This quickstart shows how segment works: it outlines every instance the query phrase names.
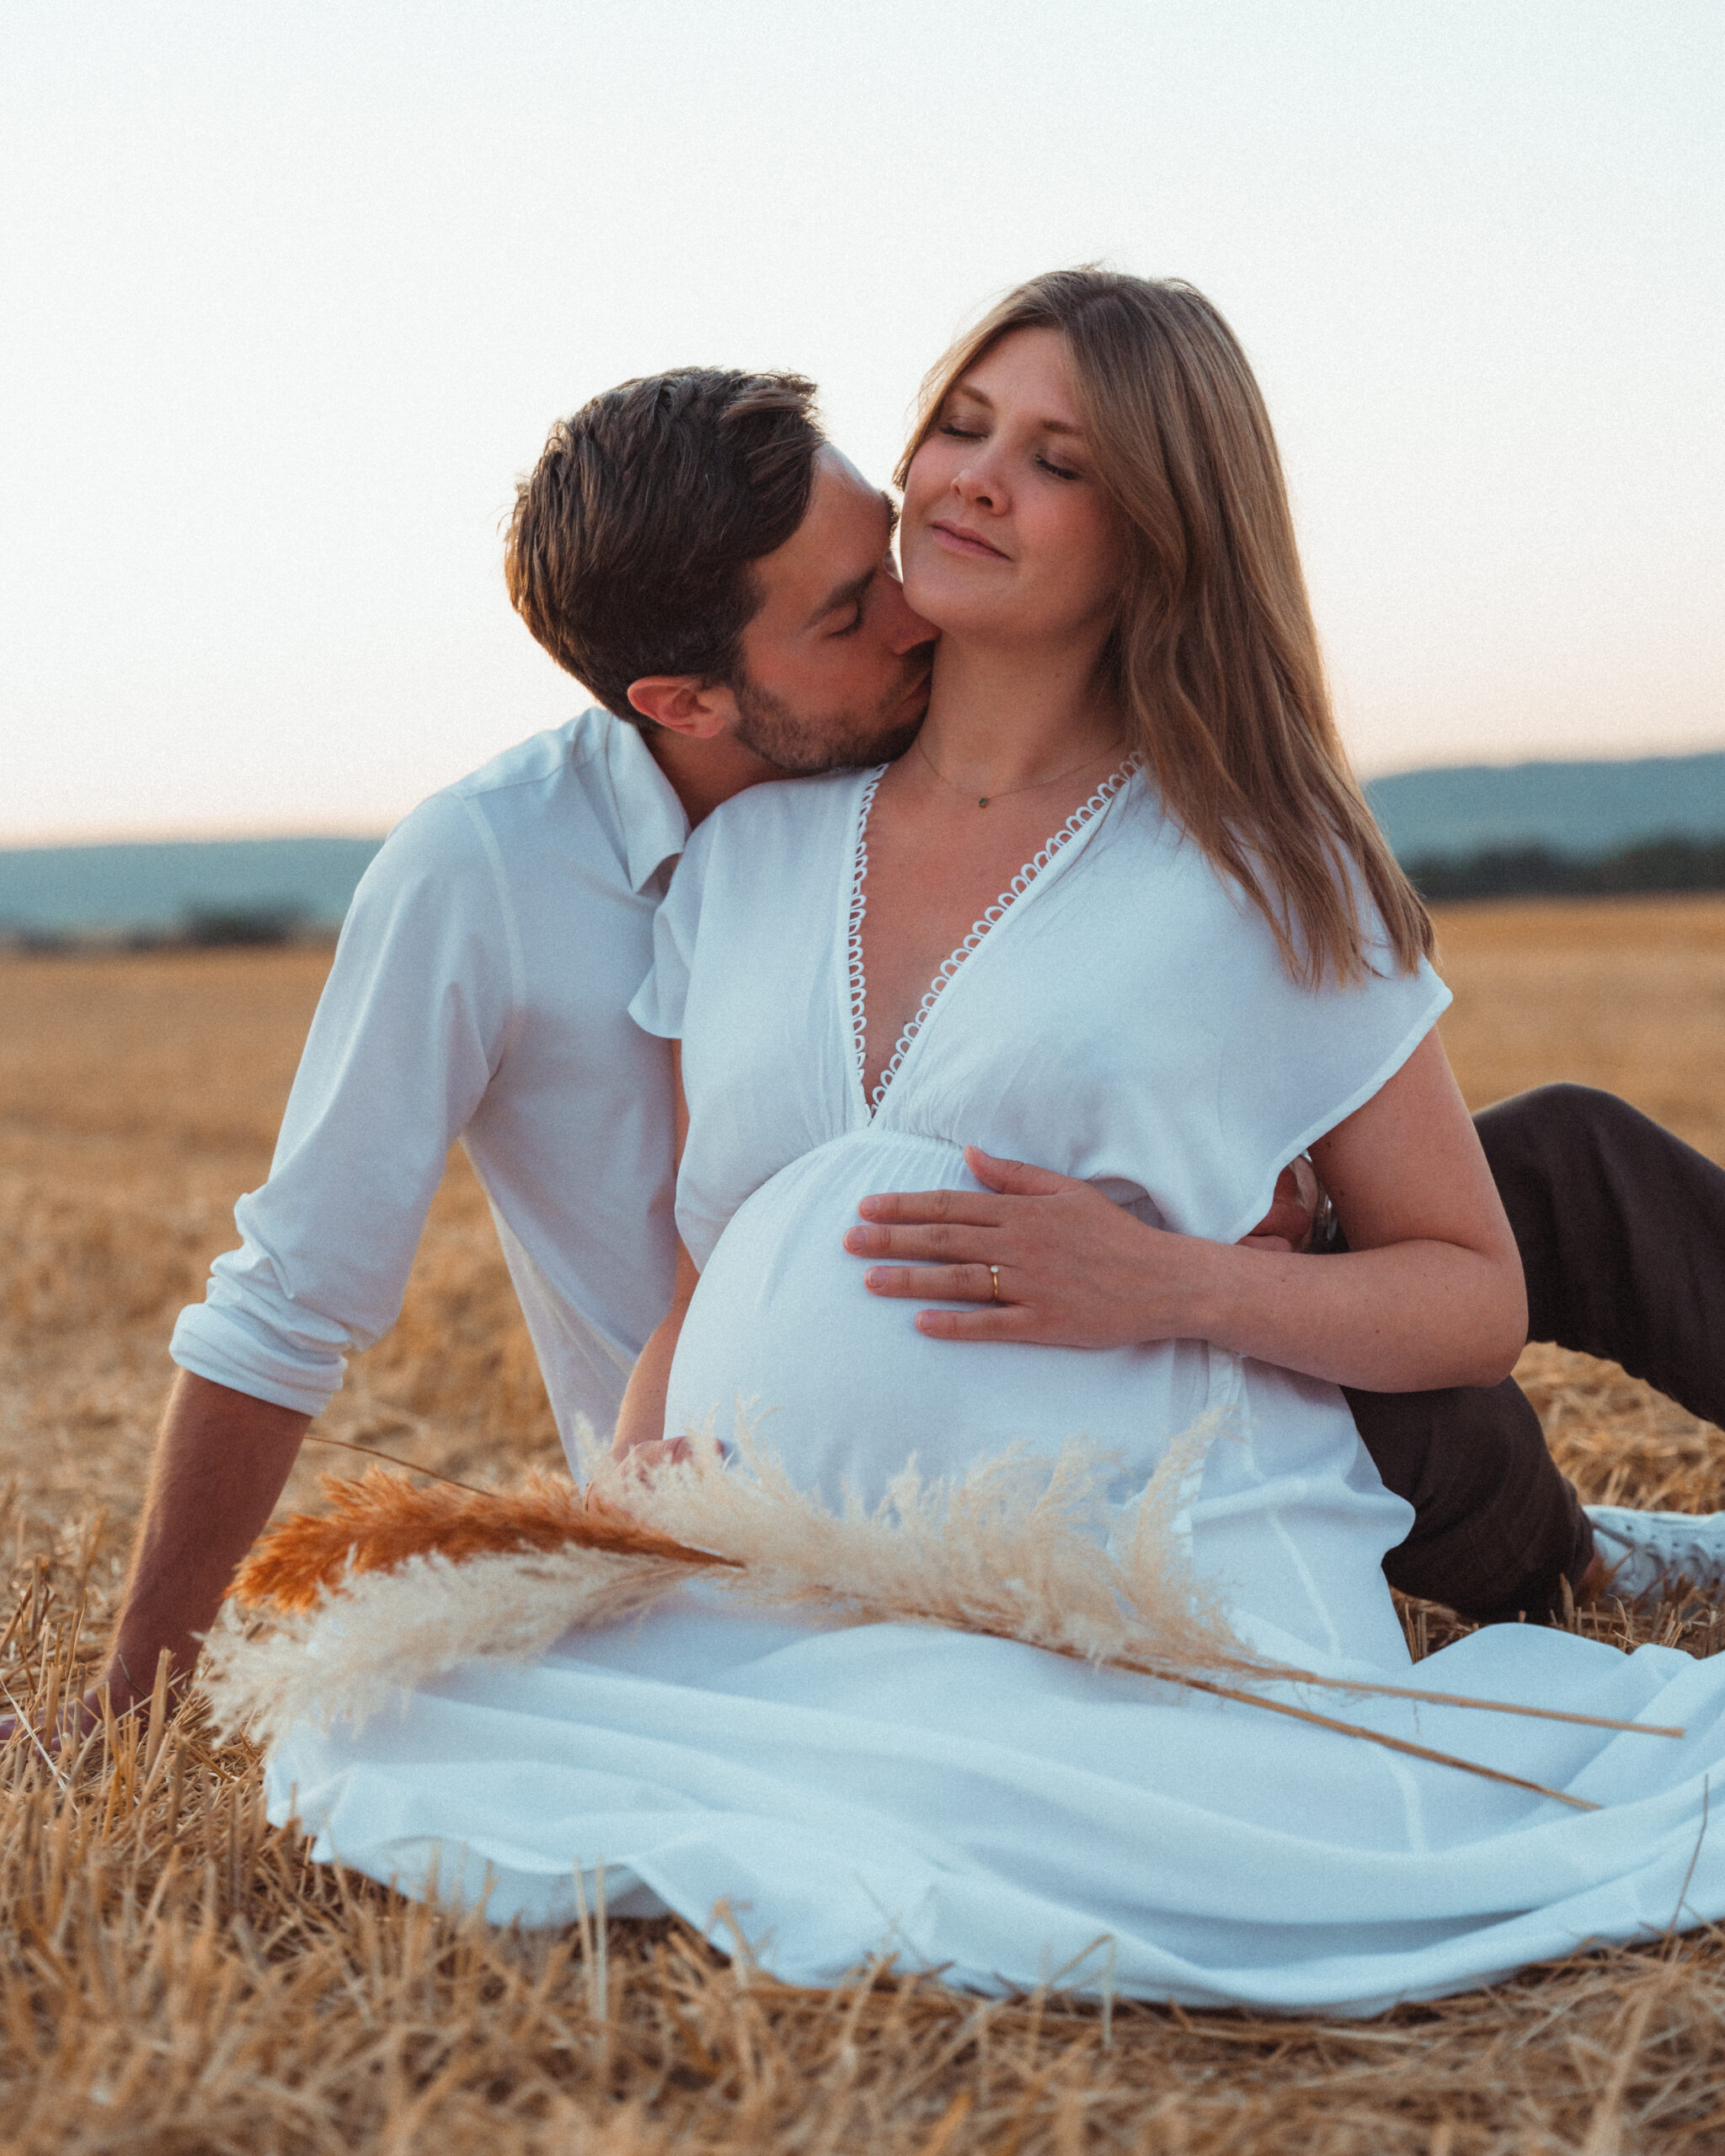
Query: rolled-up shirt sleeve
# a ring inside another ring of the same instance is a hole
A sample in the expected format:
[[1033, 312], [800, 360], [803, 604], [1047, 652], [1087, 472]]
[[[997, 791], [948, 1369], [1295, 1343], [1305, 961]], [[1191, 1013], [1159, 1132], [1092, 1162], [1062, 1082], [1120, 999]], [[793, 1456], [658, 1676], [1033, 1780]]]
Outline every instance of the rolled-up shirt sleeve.
[[462, 1134], [504, 1059], [522, 1001], [521, 951], [491, 830], [469, 801], [443, 795], [425, 804], [392, 834], [356, 891], [291, 1092], [267, 1182], [235, 1208], [242, 1246], [214, 1262], [205, 1300], [181, 1312], [170, 1351], [180, 1368], [252, 1396], [315, 1415], [341, 1385], [347, 1354], [371, 1346], [398, 1316], [413, 1257], [451, 1145]]

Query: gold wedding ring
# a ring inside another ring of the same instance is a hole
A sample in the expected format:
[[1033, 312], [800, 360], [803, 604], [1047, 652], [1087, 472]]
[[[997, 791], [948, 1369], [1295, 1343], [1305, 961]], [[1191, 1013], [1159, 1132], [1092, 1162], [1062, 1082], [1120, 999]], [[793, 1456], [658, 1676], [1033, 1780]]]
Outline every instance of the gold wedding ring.
[[997, 1305], [1001, 1301], [999, 1277], [999, 1271], [997, 1266], [991, 1265], [986, 1268], [990, 1271], [991, 1283], [991, 1300]]

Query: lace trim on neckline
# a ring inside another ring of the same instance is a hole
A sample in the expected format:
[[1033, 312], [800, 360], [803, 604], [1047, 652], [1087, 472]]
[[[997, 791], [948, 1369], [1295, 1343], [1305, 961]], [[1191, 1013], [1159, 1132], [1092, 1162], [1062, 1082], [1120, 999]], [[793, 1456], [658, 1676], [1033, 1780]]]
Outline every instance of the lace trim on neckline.
[[[913, 1042], [926, 1024], [943, 991], [998, 921], [1063, 848], [1108, 805], [1141, 765], [1142, 756], [1135, 751], [1112, 772], [1020, 870], [944, 962], [895, 1044], [894, 1052], [866, 1099], [871, 1118], [879, 1110]], [[885, 767], [871, 776], [860, 803], [848, 918], [847, 961], [853, 1054], [860, 1087], [867, 1086], [866, 976], [862, 947], [868, 861], [867, 832], [874, 798]]]
[[866, 1079], [866, 981], [862, 945], [862, 930], [867, 905], [864, 893], [868, 862], [867, 833], [874, 798], [886, 766], [883, 766], [870, 776], [859, 803], [853, 870], [848, 909], [846, 952], [850, 1017], [853, 1055], [860, 1086]]

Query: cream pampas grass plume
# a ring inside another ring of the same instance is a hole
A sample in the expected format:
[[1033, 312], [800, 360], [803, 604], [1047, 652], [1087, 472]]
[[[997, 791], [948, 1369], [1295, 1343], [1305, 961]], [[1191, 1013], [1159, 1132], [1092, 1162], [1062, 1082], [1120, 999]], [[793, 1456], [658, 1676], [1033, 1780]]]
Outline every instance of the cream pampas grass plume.
[[794, 1480], [739, 1413], [729, 1461], [705, 1437], [682, 1471], [660, 1474], [638, 1495], [609, 1456], [583, 1459], [591, 1487], [662, 1535], [724, 1553], [740, 1566], [723, 1582], [727, 1593], [752, 1603], [804, 1608], [852, 1623], [916, 1623], [1023, 1641], [1092, 1662], [1131, 1657], [1176, 1681], [1194, 1672], [1269, 1672], [1235, 1636], [1220, 1603], [1195, 1579], [1184, 1515], [1226, 1413], [1211, 1413], [1173, 1442], [1143, 1492], [1128, 1508], [1111, 1508], [1102, 1493], [1118, 1463], [1104, 1453], [1076, 1442], [1050, 1459], [1020, 1445], [980, 1461], [959, 1479], [924, 1481], [911, 1458], [872, 1511], [848, 1490], [837, 1512]]
[[1013, 1638], [1091, 1661], [1122, 1658], [1177, 1682], [1199, 1672], [1272, 1674], [1234, 1638], [1220, 1606], [1194, 1580], [1181, 1515], [1217, 1427], [1209, 1417], [1174, 1444], [1135, 1504], [1114, 1515], [1100, 1494], [1112, 1461], [1081, 1445], [1048, 1460], [1019, 1449], [982, 1462], [955, 1481], [924, 1481], [911, 1462], [872, 1512], [849, 1492], [838, 1512], [795, 1483], [740, 1413], [729, 1460], [708, 1438], [694, 1441], [689, 1460], [641, 1477], [586, 1440], [584, 1492], [531, 1485], [518, 1493], [421, 1492], [374, 1469], [360, 1481], [326, 1483], [333, 1513], [289, 1521], [259, 1545], [206, 1647], [204, 1682], [219, 1718], [268, 1740], [296, 1721], [360, 1725], [422, 1684], [473, 1659], [529, 1662], [563, 1634], [636, 1615], [700, 1573], [748, 1604], [798, 1608], [840, 1623], [911, 1622]]
[[660, 1557], [627, 1556], [575, 1545], [558, 1552], [489, 1553], [457, 1562], [436, 1552], [409, 1557], [392, 1571], [356, 1572], [344, 1577], [308, 1609], [285, 1611], [273, 1622], [230, 1599], [206, 1640], [201, 1679], [219, 1725], [248, 1727], [260, 1741], [270, 1742], [296, 1721], [327, 1728], [341, 1721], [357, 1728], [390, 1707], [403, 1705], [412, 1689], [475, 1658], [518, 1663], [533, 1661], [569, 1630], [593, 1628], [638, 1614], [687, 1578], [691, 1566]]

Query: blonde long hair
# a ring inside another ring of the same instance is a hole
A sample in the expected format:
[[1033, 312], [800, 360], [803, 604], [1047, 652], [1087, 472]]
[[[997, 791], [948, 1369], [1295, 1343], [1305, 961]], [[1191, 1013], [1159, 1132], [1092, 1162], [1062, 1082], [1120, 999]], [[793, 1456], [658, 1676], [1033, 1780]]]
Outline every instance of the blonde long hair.
[[1119, 611], [1103, 663], [1170, 814], [1266, 917], [1291, 976], [1309, 985], [1360, 979], [1370, 969], [1360, 891], [1370, 898], [1399, 968], [1408, 972], [1434, 947], [1429, 916], [1390, 852], [1354, 777], [1336, 730], [1275, 441], [1260, 391], [1238, 342], [1213, 304], [1190, 286], [1086, 268], [1040, 275], [1006, 296], [926, 377], [899, 484], [956, 383], [1007, 333], [1049, 327], [1062, 335], [1098, 479], [1123, 514], [1128, 530], [1128, 565]]

